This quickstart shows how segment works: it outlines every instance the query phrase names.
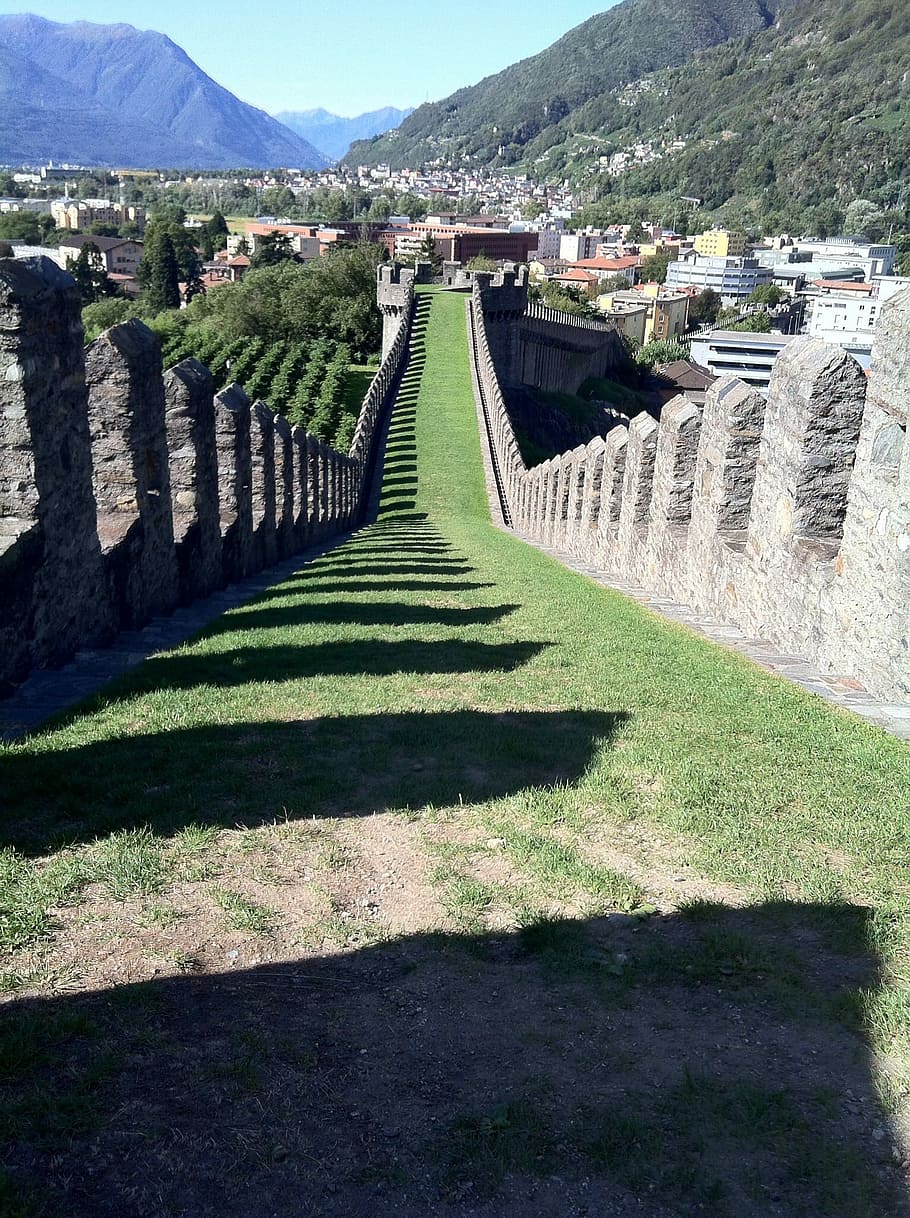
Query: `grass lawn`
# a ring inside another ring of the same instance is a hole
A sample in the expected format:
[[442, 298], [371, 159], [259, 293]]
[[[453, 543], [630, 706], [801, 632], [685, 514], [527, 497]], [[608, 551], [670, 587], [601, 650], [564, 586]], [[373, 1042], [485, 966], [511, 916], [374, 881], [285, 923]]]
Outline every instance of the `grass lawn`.
[[910, 1077], [908, 896], [910, 752], [905, 745], [571, 572], [490, 524], [469, 375], [462, 296], [421, 293], [413, 359], [393, 418], [379, 520], [181, 649], [155, 658], [43, 733], [0, 750], [0, 1145], [0, 1216], [414, 1215], [772, 1218], [891, 1218], [908, 1212], [905, 1175]]

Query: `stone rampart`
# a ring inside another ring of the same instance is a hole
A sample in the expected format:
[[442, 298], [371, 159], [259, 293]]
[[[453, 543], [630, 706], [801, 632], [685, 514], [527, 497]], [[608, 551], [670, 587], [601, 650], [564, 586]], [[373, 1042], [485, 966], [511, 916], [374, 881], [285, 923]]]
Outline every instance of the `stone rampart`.
[[488, 344], [501, 385], [506, 388], [526, 386], [547, 391], [575, 393], [588, 378], [611, 376], [627, 359], [620, 334], [611, 323], [556, 310], [528, 300], [527, 267], [507, 268], [501, 272], [471, 272], [470, 277], [474, 307], [482, 311]]
[[102, 643], [123, 628], [134, 628], [185, 603], [355, 526], [365, 510], [379, 432], [406, 357], [413, 307], [413, 282], [408, 273], [378, 279], [377, 300], [396, 311], [388, 320], [388, 349], [363, 401], [350, 453], [339, 453], [250, 398], [237, 384], [215, 393], [210, 371], [191, 358], [164, 372], [157, 337], [138, 319], [114, 327], [85, 349], [78, 292], [72, 278], [47, 259], [0, 260], [0, 691], [23, 678], [32, 667], [63, 663], [78, 647]]
[[767, 400], [730, 376], [710, 388], [703, 408], [680, 396], [665, 406], [659, 423], [645, 414], [582, 447], [529, 469], [521, 458], [505, 406], [501, 377], [485, 309], [475, 288], [469, 311], [475, 369], [508, 520], [527, 537], [731, 623], [831, 672], [858, 680], [876, 697], [910, 702], [910, 447], [906, 440], [910, 396], [910, 289], [895, 296], [882, 307], [868, 384], [858, 365], [840, 350], [807, 337], [795, 341], [777, 360]]
[[403, 318], [409, 314], [412, 307], [416, 275], [415, 270], [405, 268], [395, 262], [382, 265], [377, 269], [377, 302], [383, 318], [382, 360], [385, 360], [393, 344]]

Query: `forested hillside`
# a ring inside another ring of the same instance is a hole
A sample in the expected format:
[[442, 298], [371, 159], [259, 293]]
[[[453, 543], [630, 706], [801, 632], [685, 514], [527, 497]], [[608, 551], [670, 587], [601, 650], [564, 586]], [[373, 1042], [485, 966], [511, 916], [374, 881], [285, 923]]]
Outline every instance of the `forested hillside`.
[[347, 161], [370, 164], [386, 161], [397, 167], [411, 166], [439, 159], [457, 165], [466, 155], [487, 163], [501, 154], [513, 160], [518, 151], [590, 100], [656, 70], [687, 62], [697, 51], [766, 28], [783, 5], [807, 0], [628, 0], [576, 27], [546, 50], [441, 101], [419, 107], [394, 133], [352, 146]]
[[[910, 8], [904, 0], [819, 0], [810, 7], [785, 11], [774, 29], [706, 52], [686, 67], [652, 76], [649, 88], [609, 95], [587, 105], [543, 140], [522, 151], [543, 175], [568, 175], [588, 185], [593, 197], [605, 203], [612, 217], [620, 200], [627, 210], [654, 214], [656, 196], [664, 219], [671, 222], [680, 195], [699, 197], [705, 209], [725, 212], [730, 220], [784, 230], [834, 232], [841, 226], [847, 205], [856, 198], [872, 200], [882, 212], [878, 235], [886, 235], [891, 224], [905, 228], [910, 196]], [[590, 174], [599, 157], [650, 140], [660, 157], [615, 177]], [[685, 141], [684, 148], [673, 150], [675, 141]]]
[[[571, 179], [589, 203], [581, 218], [594, 222], [639, 217], [681, 222], [686, 210], [682, 195], [702, 200], [701, 224], [717, 219], [769, 229], [832, 233], [842, 226], [849, 203], [867, 199], [879, 214], [874, 235], [910, 229], [910, 4], [902, 0], [796, 0], [767, 9], [762, 5], [627, 0], [624, 4], [576, 28], [543, 54], [412, 115], [395, 134], [352, 148], [349, 160], [418, 164], [438, 157], [457, 165], [466, 155], [527, 171], [543, 180]], [[628, 158], [619, 174], [608, 170], [617, 153]]]

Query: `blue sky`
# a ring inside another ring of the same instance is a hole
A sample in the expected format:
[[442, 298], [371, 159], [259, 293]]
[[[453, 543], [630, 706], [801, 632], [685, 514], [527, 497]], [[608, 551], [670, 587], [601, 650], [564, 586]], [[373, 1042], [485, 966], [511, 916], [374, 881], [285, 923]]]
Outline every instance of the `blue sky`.
[[159, 0], [142, 7], [119, 0], [27, 0], [13, 5], [0, 1], [0, 13], [29, 11], [55, 21], [121, 22], [162, 31], [182, 47], [208, 74], [244, 100], [271, 112], [320, 106], [349, 116], [386, 105], [406, 106], [440, 98], [543, 49], [581, 21], [612, 6], [615, 0], [462, 0], [453, 5], [420, 7], [395, 0], [336, 0], [333, 4], [304, 0], [219, 0]]

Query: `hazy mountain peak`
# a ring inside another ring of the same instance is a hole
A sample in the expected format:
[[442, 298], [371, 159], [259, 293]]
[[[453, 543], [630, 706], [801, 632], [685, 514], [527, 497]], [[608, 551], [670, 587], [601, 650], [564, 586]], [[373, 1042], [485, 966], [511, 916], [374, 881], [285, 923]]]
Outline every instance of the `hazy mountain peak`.
[[39, 162], [50, 158], [92, 164], [154, 165], [206, 167], [271, 166], [320, 167], [326, 160], [313, 146], [260, 110], [245, 104], [205, 74], [175, 42], [160, 32], [139, 30], [128, 24], [104, 25], [81, 21], [65, 25], [28, 14], [0, 16], [0, 162]]
[[389, 106], [349, 118], [331, 113], [323, 108], [282, 112], [274, 117], [311, 143], [329, 159], [335, 160], [344, 157], [353, 141], [367, 139], [394, 129], [409, 115], [413, 112], [412, 108], [402, 110]]

